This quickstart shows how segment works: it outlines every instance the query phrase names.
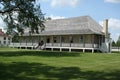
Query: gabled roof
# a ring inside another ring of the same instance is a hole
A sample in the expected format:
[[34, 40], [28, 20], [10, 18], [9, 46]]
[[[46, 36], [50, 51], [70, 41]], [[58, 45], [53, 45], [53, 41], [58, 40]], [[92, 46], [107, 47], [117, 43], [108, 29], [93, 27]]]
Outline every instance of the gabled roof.
[[[63, 19], [51, 20], [47, 21], [44, 23], [45, 27], [45, 30], [41, 32], [39, 33], [41, 34], [31, 34], [34, 35], [62, 35], [77, 34], [102, 34], [102, 30], [103, 28], [89, 16], [80, 16], [82, 17], [78, 17]], [[26, 33], [28, 33], [27, 30]]]
[[7, 37], [9, 36], [5, 34], [2, 30], [1, 28], [0, 30], [0, 36]]

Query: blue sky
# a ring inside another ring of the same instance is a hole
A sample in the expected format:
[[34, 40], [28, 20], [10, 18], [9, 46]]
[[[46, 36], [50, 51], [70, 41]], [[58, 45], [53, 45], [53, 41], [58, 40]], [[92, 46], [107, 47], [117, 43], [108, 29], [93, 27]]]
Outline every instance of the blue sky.
[[[44, 13], [46, 17], [50, 17], [54, 19], [65, 18], [81, 16], [89, 15], [90, 16], [100, 24], [102, 25], [102, 21], [105, 19], [108, 19], [109, 21], [109, 31], [111, 34], [111, 38], [115, 40], [115, 42], [120, 34], [120, 0], [37, 0], [38, 2], [36, 3], [40, 3], [42, 12]], [[0, 20], [0, 27], [3, 28], [3, 23], [1, 19]]]

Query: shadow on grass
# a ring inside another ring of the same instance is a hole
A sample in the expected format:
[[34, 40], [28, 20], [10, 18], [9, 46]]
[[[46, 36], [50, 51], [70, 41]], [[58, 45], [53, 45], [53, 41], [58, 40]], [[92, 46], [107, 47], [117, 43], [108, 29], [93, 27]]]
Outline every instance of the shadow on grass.
[[70, 79], [79, 80], [120, 80], [120, 75], [119, 77], [120, 71], [116, 71], [108, 73], [102, 72], [87, 71], [85, 72], [84, 70], [84, 72], [79, 69], [80, 68], [74, 67], [63, 67], [59, 68], [45, 65], [44, 64], [36, 63], [21, 63], [23, 62], [15, 63], [16, 62], [9, 64], [0, 63], [0, 80], [72, 80]]
[[1, 51], [0, 54], [0, 56], [10, 57], [13, 56], [37, 56], [50, 57], [65, 57], [76, 56], [80, 56], [80, 53], [75, 53], [63, 52], [59, 52], [45, 51]]

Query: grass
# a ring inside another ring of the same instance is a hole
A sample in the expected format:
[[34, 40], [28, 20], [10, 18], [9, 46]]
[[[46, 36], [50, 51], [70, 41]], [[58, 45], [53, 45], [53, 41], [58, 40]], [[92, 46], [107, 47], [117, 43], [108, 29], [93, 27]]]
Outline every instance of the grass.
[[0, 49], [1, 50], [0, 53], [0, 80], [120, 80], [120, 55], [119, 53], [109, 54], [93, 53], [81, 53], [71, 52], [73, 53], [65, 52], [59, 52], [41, 51], [35, 51], [23, 50], [13, 49], [3, 48], [5, 49]]

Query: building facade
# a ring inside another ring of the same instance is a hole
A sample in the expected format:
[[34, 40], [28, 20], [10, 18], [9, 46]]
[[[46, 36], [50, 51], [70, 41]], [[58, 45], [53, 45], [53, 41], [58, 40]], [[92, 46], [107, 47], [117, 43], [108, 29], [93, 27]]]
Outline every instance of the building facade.
[[50, 50], [69, 51], [69, 52], [74, 51], [80, 51], [84, 52], [88, 51], [95, 52], [93, 51], [110, 52], [111, 50], [110, 33], [108, 31], [108, 20], [104, 20], [104, 25], [103, 27], [101, 26], [89, 16], [80, 16], [82, 17], [77, 17], [64, 19], [52, 20], [47, 21], [43, 24], [45, 25], [45, 30], [41, 32], [42, 31], [38, 31], [41, 33], [37, 34], [29, 34], [29, 29], [25, 29], [25, 34], [24, 32], [23, 36], [19, 36], [19, 43], [11, 43], [11, 47], [27, 48], [31, 48], [33, 49], [37, 48], [38, 43], [42, 41], [45, 43], [41, 46], [41, 49], [45, 49]]
[[11, 41], [11, 37], [5, 34], [2, 30], [1, 28], [0, 31], [0, 46], [8, 46], [9, 45]]

